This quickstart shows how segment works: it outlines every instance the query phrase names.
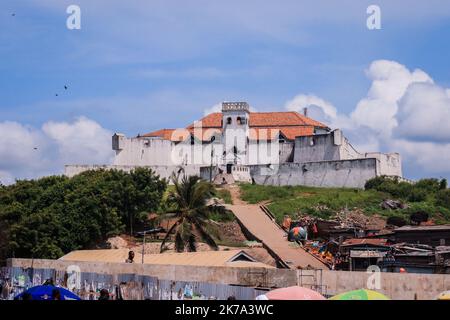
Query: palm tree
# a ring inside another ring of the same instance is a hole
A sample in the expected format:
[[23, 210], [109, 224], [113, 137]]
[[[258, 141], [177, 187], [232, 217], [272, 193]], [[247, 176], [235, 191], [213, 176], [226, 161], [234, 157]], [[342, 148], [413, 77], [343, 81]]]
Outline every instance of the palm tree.
[[225, 207], [209, 202], [214, 195], [215, 190], [212, 184], [201, 179], [197, 176], [183, 177], [180, 182], [178, 176], [172, 175], [172, 180], [174, 184], [174, 190], [169, 193], [167, 200], [170, 206], [175, 209], [162, 216], [161, 219], [170, 218], [174, 218], [177, 220], [168, 231], [161, 244], [160, 252], [165, 251], [165, 244], [171, 234], [175, 232], [175, 248], [177, 252], [183, 252], [187, 247], [188, 251], [195, 252], [197, 240], [196, 234], [214, 250], [218, 250], [218, 247], [214, 240], [205, 229], [208, 224], [210, 214], [215, 212], [224, 213]]

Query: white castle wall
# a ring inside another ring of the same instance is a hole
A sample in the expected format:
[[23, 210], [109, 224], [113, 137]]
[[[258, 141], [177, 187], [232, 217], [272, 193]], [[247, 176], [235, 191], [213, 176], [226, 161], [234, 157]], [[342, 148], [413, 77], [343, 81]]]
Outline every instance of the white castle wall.
[[378, 175], [397, 176], [402, 178], [402, 173], [401, 158], [400, 154], [396, 153], [390, 153], [386, 154], [380, 153], [367, 153], [364, 155], [368, 158], [375, 158], [378, 160], [377, 165], [378, 163], [377, 171]]
[[318, 161], [345, 160], [361, 158], [365, 158], [363, 154], [358, 153], [343, 135], [340, 130], [335, 130], [328, 134], [323, 134], [311, 136], [299, 137], [295, 138], [295, 147], [294, 162], [299, 163]]
[[363, 188], [366, 181], [377, 176], [377, 172], [378, 160], [373, 158], [366, 159], [343, 160], [335, 161], [327, 161], [304, 163], [288, 163], [279, 165], [267, 166], [251, 166], [251, 176], [256, 184], [281, 186], [290, 185], [300, 185], [318, 187], [338, 187]]
[[376, 152], [363, 154], [358, 152], [343, 135], [341, 130], [334, 130], [332, 133], [326, 134], [302, 137], [297, 137], [295, 141], [294, 159], [294, 163], [302, 163], [326, 161], [352, 160], [357, 159], [377, 159], [376, 176], [385, 175], [402, 177], [401, 159], [399, 153], [391, 153], [387, 154]]
[[[151, 169], [158, 175], [162, 178], [168, 179], [171, 184], [170, 178], [173, 173], [177, 174], [180, 170], [181, 166], [144, 166], [122, 165], [65, 165], [65, 176], [72, 177], [83, 172], [90, 170], [114, 170], [112, 169], [128, 172], [132, 171], [138, 167], [142, 167]], [[180, 176], [184, 175], [189, 176], [195, 175], [200, 176], [200, 166], [183, 166], [181, 171]]]

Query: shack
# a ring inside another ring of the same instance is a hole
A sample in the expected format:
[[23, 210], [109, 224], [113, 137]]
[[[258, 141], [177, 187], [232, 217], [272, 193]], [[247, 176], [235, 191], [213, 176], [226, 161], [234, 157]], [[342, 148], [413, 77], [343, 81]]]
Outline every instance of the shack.
[[429, 245], [433, 247], [450, 245], [450, 225], [436, 225], [432, 226], [405, 226], [398, 228], [394, 230], [394, 237], [396, 243], [403, 243], [422, 244]]
[[342, 263], [340, 268], [345, 268], [350, 271], [366, 271], [369, 266], [381, 263], [391, 250], [390, 246], [388, 244], [386, 239], [363, 239], [356, 238], [345, 241], [340, 247], [340, 254], [342, 258]]

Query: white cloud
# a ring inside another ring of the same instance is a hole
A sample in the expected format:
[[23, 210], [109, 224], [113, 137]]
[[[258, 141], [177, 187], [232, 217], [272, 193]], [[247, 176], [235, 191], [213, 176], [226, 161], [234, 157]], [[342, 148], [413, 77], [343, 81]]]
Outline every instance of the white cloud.
[[390, 135], [391, 131], [397, 124], [396, 116], [398, 107], [397, 103], [403, 96], [406, 90], [410, 84], [418, 82], [427, 82], [432, 83], [432, 79], [421, 70], [416, 70], [411, 72], [404, 66], [394, 61], [380, 60], [373, 62], [366, 73], [372, 84], [366, 97], [359, 102], [350, 116], [355, 123], [361, 126], [369, 127], [378, 133]]
[[301, 94], [296, 96], [291, 100], [286, 103], [285, 108], [289, 110], [299, 112], [303, 114], [304, 108], [308, 108], [308, 116], [319, 121], [326, 122], [330, 122], [337, 117], [337, 111], [335, 107], [329, 102], [323, 99], [311, 94]]
[[72, 163], [88, 164], [97, 163], [106, 164], [111, 162], [113, 153], [111, 149], [111, 133], [92, 120], [80, 116], [73, 123], [61, 122], [46, 122], [40, 130], [15, 122], [8, 121], [0, 123], [0, 181], [4, 184], [12, 183], [16, 179], [33, 178], [45, 175], [62, 173], [65, 164]]
[[104, 164], [110, 162], [112, 153], [111, 144], [111, 132], [103, 128], [96, 122], [81, 116], [74, 123], [60, 122], [49, 122], [43, 125], [42, 130], [48, 137], [55, 141], [58, 146], [59, 156], [65, 163], [82, 163], [89, 160], [88, 164]]
[[377, 60], [372, 63], [366, 73], [371, 82], [371, 86], [366, 96], [358, 102], [354, 110], [348, 115], [331, 112], [336, 109], [332, 104], [314, 95], [299, 95], [285, 105], [288, 110], [300, 110], [309, 104], [314, 104], [327, 119], [330, 127], [341, 128], [350, 139], [353, 145], [364, 152], [372, 151], [399, 152], [405, 165], [417, 171], [409, 173], [418, 176], [423, 176], [429, 174], [441, 174], [450, 175], [450, 99], [450, 89], [441, 87], [434, 83], [433, 79], [423, 71], [418, 69], [411, 71], [403, 65], [395, 61]]
[[399, 137], [417, 141], [440, 142], [450, 142], [450, 95], [447, 90], [437, 85], [426, 83], [417, 83], [410, 86], [399, 103], [399, 109], [396, 117], [398, 121], [398, 127], [394, 130], [394, 134]]
[[221, 112], [222, 108], [222, 104], [221, 103], [217, 103], [219, 104], [216, 104], [211, 107], [207, 108], [204, 110], [204, 114], [205, 116], [211, 113], [214, 113]]

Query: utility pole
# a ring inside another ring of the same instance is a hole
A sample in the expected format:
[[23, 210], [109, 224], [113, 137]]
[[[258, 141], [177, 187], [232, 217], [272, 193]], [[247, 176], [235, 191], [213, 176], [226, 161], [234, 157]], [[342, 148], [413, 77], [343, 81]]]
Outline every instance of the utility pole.
[[210, 163], [209, 182], [212, 183], [212, 175], [213, 163], [214, 151], [213, 144], [211, 144], [211, 156]]

